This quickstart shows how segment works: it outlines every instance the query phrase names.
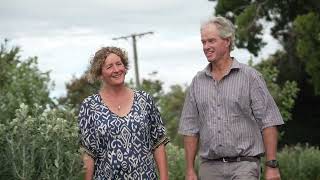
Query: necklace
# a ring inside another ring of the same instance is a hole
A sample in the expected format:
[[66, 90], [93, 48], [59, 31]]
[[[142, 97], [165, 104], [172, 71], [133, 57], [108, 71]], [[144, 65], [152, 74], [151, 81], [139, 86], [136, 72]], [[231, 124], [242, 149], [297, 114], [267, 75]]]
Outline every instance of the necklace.
[[118, 110], [119, 112], [121, 108], [121, 107], [119, 104], [117, 108]]

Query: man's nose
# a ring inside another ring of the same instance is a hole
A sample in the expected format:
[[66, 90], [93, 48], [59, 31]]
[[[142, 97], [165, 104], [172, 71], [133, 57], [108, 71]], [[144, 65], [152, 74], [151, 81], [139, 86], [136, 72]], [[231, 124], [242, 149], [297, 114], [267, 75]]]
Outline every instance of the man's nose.
[[208, 49], [209, 47], [208, 48], [208, 43], [203, 43], [203, 49]]

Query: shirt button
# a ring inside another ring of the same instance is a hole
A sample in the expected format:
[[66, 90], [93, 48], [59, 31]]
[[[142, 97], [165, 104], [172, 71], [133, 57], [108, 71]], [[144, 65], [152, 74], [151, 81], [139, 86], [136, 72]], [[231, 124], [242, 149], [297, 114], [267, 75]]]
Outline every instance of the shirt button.
[[222, 106], [220, 105], [222, 104], [217, 104], [218, 107]]
[[221, 117], [218, 117], [218, 120], [221, 120]]
[[220, 129], [219, 131], [218, 129], [218, 133], [221, 133]]

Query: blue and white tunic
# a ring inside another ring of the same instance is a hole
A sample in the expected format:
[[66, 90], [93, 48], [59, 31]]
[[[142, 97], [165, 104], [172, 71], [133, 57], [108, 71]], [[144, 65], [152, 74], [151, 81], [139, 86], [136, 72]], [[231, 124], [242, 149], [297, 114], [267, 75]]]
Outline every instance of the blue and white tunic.
[[161, 144], [165, 144], [170, 140], [166, 137], [165, 128], [163, 122], [151, 96], [147, 93], [143, 91], [134, 91], [134, 99], [132, 107], [129, 113], [125, 116], [121, 117], [112, 112], [103, 102], [101, 96], [98, 94], [91, 95], [84, 100], [81, 105], [78, 119], [80, 131], [80, 142], [85, 151], [95, 160], [94, 175], [94, 180], [115, 179], [120, 179], [149, 180], [157, 179], [156, 169], [156, 165], [154, 160], [152, 151]]

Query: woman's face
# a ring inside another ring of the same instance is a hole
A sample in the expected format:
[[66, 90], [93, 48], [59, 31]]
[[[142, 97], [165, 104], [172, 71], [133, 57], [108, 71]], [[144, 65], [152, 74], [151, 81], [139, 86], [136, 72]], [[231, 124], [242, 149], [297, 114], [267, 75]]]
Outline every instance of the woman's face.
[[119, 56], [115, 54], [111, 53], [112, 54], [108, 55], [104, 62], [104, 63], [102, 66], [101, 73], [101, 77], [104, 82], [105, 83], [109, 85], [114, 86], [124, 84], [125, 75], [126, 73], [126, 69]]

